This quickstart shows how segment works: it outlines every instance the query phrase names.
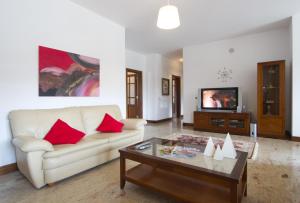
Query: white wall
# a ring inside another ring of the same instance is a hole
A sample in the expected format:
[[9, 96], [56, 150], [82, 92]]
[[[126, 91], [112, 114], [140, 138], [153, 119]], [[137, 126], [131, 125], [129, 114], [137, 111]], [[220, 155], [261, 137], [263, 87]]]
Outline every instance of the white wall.
[[[170, 59], [160, 54], [150, 54], [146, 56], [146, 63], [147, 79], [148, 93], [147, 91], [148, 105], [147, 107], [148, 111], [148, 115], [147, 120], [159, 120], [168, 118], [172, 117], [172, 99], [171, 101], [172, 96], [171, 89], [172, 75], [176, 75], [182, 77], [182, 63], [175, 59]], [[162, 78], [168, 78], [170, 81], [170, 91], [169, 89], [170, 95], [168, 96], [163, 96], [161, 90], [162, 86], [161, 82]], [[182, 111], [183, 113], [183, 108]]]
[[[145, 55], [131, 50], [126, 50], [126, 67], [129, 68], [142, 71], [143, 73], [143, 115], [144, 119], [151, 120], [159, 120], [172, 117], [171, 83], [172, 75], [181, 76], [182, 80], [182, 65], [177, 59], [171, 59], [157, 53], [149, 54]], [[161, 78], [170, 78], [170, 96], [163, 96], [161, 92]]]
[[[166, 57], [162, 57], [163, 69], [163, 73], [162, 75], [164, 78], [168, 78], [170, 81], [170, 94], [168, 97], [169, 103], [167, 116], [162, 116], [161, 120], [162, 119], [165, 117], [165, 118], [169, 118], [172, 117], [172, 75], [180, 76], [181, 82], [181, 115], [183, 115], [183, 109], [184, 111], [183, 104], [183, 76], [183, 66], [182, 62], [179, 61], [179, 59], [173, 58], [171, 59]], [[161, 85], [160, 88], [161, 90]]]
[[162, 68], [161, 65], [161, 55], [159, 54], [150, 54], [146, 56], [146, 68], [147, 82], [146, 80], [147, 86], [147, 90], [146, 92], [148, 100], [147, 110], [148, 114], [146, 119], [149, 120], [158, 120], [159, 116], [159, 112], [160, 113], [158, 108], [159, 102], [160, 97], [159, 90], [160, 85]]
[[133, 51], [126, 49], [126, 67], [129, 68], [142, 71], [145, 71], [146, 67], [146, 56], [143, 54]]
[[[0, 14], [0, 24], [1, 28], [0, 37], [0, 59], [1, 63], [0, 86], [1, 93], [0, 106], [0, 166], [15, 162], [15, 157], [13, 148], [11, 144], [11, 138], [7, 116], [9, 111], [13, 109], [42, 108], [51, 108], [69, 106], [108, 104], [118, 104], [121, 108], [123, 116], [125, 112], [125, 33], [124, 28], [81, 7], [67, 0], [28, 0], [24, 1], [12, 0], [1, 1]], [[100, 97], [89, 98], [38, 97], [38, 45], [41, 45], [94, 57], [100, 59]]]
[[299, 123], [300, 119], [300, 80], [300, 32], [300, 14], [298, 14], [292, 17], [292, 34], [293, 54], [293, 68], [292, 73], [293, 71], [292, 84], [292, 135], [296, 137], [300, 137], [300, 127]]
[[[287, 28], [240, 37], [206, 44], [186, 47], [183, 49], [184, 65], [183, 69], [184, 81], [184, 122], [189, 123], [193, 123], [193, 111], [197, 109], [195, 100], [198, 88], [219, 87], [225, 87], [236, 86], [240, 88], [243, 96], [242, 100], [245, 105], [247, 110], [251, 112], [256, 120], [257, 102], [257, 63], [261, 62], [277, 60], [286, 60], [286, 108], [287, 128], [290, 129], [290, 116], [291, 112], [290, 107], [291, 87], [290, 83], [291, 75], [291, 61], [290, 30]], [[233, 71], [232, 76], [232, 80], [225, 83], [218, 80], [217, 72], [225, 67]], [[236, 51], [232, 54], [227, 51], [232, 47]]]

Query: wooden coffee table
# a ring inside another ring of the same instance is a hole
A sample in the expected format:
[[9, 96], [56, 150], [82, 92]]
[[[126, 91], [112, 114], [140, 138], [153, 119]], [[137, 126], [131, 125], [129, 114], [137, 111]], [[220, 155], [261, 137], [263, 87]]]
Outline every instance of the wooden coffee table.
[[[144, 142], [149, 143], [150, 148], [140, 150], [135, 147], [143, 142], [119, 150], [120, 154], [120, 186], [123, 190], [126, 181], [133, 183], [170, 196], [177, 200], [185, 202], [195, 202], [199, 203], [216, 202], [229, 202], [236, 203], [241, 202], [243, 196], [247, 194], [247, 153], [238, 151], [236, 159], [229, 159], [225, 158], [221, 162], [203, 155], [203, 151], [205, 146], [185, 144], [175, 141], [157, 138], [153, 138]], [[170, 147], [178, 146], [192, 148], [197, 150], [196, 156], [186, 158], [174, 156], [167, 156], [161, 151]], [[132, 160], [141, 163], [136, 166], [126, 171], [126, 159]]]

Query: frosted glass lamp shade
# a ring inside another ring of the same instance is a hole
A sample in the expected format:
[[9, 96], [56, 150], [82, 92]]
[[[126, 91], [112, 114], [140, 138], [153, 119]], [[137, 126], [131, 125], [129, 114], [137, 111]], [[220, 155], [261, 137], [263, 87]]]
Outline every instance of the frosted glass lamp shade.
[[178, 27], [179, 25], [180, 27], [180, 22], [178, 10], [179, 9], [175, 6], [171, 5], [167, 5], [162, 7], [161, 7], [159, 11], [157, 23], [157, 26], [162, 29], [173, 29]]

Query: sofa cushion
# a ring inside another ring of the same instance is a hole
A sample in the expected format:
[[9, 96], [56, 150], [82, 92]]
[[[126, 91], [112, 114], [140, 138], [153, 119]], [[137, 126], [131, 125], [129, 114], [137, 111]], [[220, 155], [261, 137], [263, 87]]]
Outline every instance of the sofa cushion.
[[105, 113], [108, 113], [117, 120], [121, 120], [122, 118], [120, 110], [118, 106], [116, 105], [105, 105], [103, 106], [94, 106], [80, 107], [81, 111], [82, 119], [86, 134], [87, 134], [87, 136], [97, 133], [97, 131], [96, 130], [99, 125], [100, 121], [102, 121], [104, 117]]
[[141, 136], [139, 131], [134, 131], [127, 131], [120, 133], [99, 133], [85, 137], [81, 141], [74, 145], [54, 145], [54, 151], [50, 152], [46, 152], [43, 156], [44, 160], [43, 161], [43, 169], [51, 169], [66, 165], [101, 153], [115, 149], [119, 147], [124, 147], [127, 142], [131, 145], [133, 140], [139, 140]]
[[140, 133], [139, 131], [135, 130], [124, 130], [123, 132], [119, 133], [97, 133], [84, 138], [76, 144], [75, 145], [69, 144], [58, 145], [54, 145], [54, 151], [48, 152], [47, 152], [42, 156], [45, 158], [50, 158], [62, 156], [66, 154], [71, 153], [93, 147], [98, 146], [104, 144], [108, 144], [109, 142], [113, 142], [128, 138], [134, 136], [135, 136]]
[[[58, 170], [58, 171], [62, 170], [67, 169], [71, 167], [73, 171], [75, 167], [88, 167], [86, 161], [93, 159], [93, 163], [90, 162], [89, 165], [95, 166], [94, 162], [98, 162], [99, 161], [103, 162], [109, 161], [115, 158], [119, 155], [118, 149], [128, 146], [141, 141], [141, 135], [136, 135], [119, 141], [101, 145], [67, 154], [58, 157], [48, 158], [43, 160], [43, 168], [46, 174], [54, 173], [49, 171]], [[116, 155], [113, 154], [118, 154]]]
[[54, 151], [48, 152], [43, 155], [44, 158], [49, 158], [63, 156], [63, 155], [71, 153], [89, 148], [90, 148], [104, 144], [108, 143], [109, 141], [109, 139], [105, 137], [100, 137], [100, 136], [96, 134], [91, 136], [85, 137], [75, 145], [71, 144], [54, 145]]
[[71, 127], [66, 123], [60, 119], [59, 118], [51, 128], [44, 138], [44, 140], [46, 140], [52, 144], [54, 145], [59, 144], [75, 144], [86, 134], [82, 132]]
[[122, 129], [124, 125], [123, 123], [118, 121], [108, 114], [106, 113], [102, 121], [98, 127], [97, 126], [97, 131], [102, 132], [122, 132]]

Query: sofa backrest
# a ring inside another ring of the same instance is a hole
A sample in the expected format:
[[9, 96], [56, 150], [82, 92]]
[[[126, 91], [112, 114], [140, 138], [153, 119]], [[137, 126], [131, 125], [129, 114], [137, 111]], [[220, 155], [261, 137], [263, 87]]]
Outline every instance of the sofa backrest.
[[56, 121], [60, 119], [64, 121], [74, 128], [84, 132], [88, 135], [96, 133], [95, 129], [96, 129], [102, 120], [105, 113], [108, 113], [120, 121], [121, 115], [119, 107], [115, 105], [104, 105], [102, 106], [73, 107], [53, 109], [24, 110], [14, 110], [9, 113], [9, 118], [13, 137], [22, 136], [33, 136], [42, 139], [47, 133]]
[[85, 130], [83, 125], [81, 116], [80, 112], [80, 108], [76, 107], [68, 107], [70, 108], [48, 109], [26, 110], [17, 110], [10, 112], [9, 117], [11, 127], [12, 131], [14, 137], [19, 136], [33, 136], [37, 138], [43, 138], [57, 120], [57, 119], [61, 119], [67, 123], [72, 127], [77, 129], [81, 131]]
[[87, 106], [81, 107], [81, 113], [83, 124], [84, 125], [86, 134], [89, 135], [97, 133], [96, 129], [102, 121], [105, 114], [106, 113], [110, 114], [113, 117], [118, 120], [121, 120], [122, 118], [121, 112], [118, 106], [116, 105], [100, 105], [98, 106]]

